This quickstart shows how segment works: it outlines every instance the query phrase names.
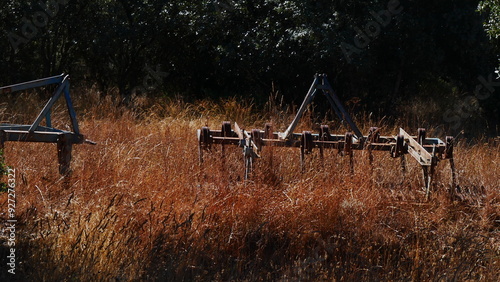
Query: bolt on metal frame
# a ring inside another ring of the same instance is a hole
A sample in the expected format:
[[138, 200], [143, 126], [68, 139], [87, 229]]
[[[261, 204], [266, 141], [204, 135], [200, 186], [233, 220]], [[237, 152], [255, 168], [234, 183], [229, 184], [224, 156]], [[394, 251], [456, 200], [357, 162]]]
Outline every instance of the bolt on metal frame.
[[[59, 170], [60, 174], [67, 175], [70, 171], [71, 154], [73, 145], [86, 143], [94, 145], [97, 143], [85, 139], [80, 133], [77, 119], [70, 95], [70, 83], [69, 75], [63, 74], [60, 75], [31, 81], [3, 87], [0, 87], [0, 95], [55, 84], [57, 87], [53, 94], [33, 123], [28, 125], [8, 124], [0, 124], [0, 147], [3, 148], [5, 142], [30, 142], [57, 143]], [[52, 108], [59, 98], [64, 95], [69, 117], [70, 118], [72, 131], [59, 130], [52, 127], [52, 123], [51, 114]], [[45, 118], [45, 126], [39, 125]]]
[[[420, 128], [417, 136], [412, 136], [401, 128], [397, 136], [381, 136], [378, 127], [372, 127], [366, 136], [362, 134], [336, 95], [324, 74], [316, 74], [313, 82], [304, 100], [295, 117], [285, 132], [272, 132], [272, 124], [266, 124], [264, 130], [255, 129], [250, 132], [243, 130], [236, 122], [232, 131], [230, 122], [223, 122], [221, 130], [211, 130], [206, 126], [197, 131], [199, 150], [200, 164], [204, 161], [203, 153], [211, 150], [213, 144], [222, 144], [222, 153], [225, 154], [224, 145], [235, 145], [243, 147], [244, 165], [245, 163], [244, 179], [249, 180], [254, 159], [259, 158], [263, 146], [288, 147], [295, 147], [300, 148], [302, 170], [305, 165], [305, 156], [311, 153], [314, 148], [319, 148], [321, 160], [325, 149], [336, 149], [344, 155], [349, 157], [351, 173], [354, 173], [353, 156], [353, 150], [367, 150], [369, 154], [369, 163], [373, 164], [373, 156], [372, 151], [388, 151], [393, 158], [400, 158], [402, 171], [406, 170], [405, 154], [409, 154], [421, 165], [423, 173], [423, 180], [426, 191], [426, 198], [428, 198], [433, 177], [438, 161], [448, 159], [450, 163], [453, 192], [456, 185], [456, 174], [453, 156], [453, 137], [447, 135], [445, 143], [438, 138], [426, 138], [426, 129]], [[301, 133], [293, 133], [307, 107], [319, 91], [325, 95], [336, 115], [348, 124], [350, 131], [343, 135], [330, 134], [329, 127], [325, 125], [321, 125], [319, 134], [314, 134], [309, 131], [305, 131]]]

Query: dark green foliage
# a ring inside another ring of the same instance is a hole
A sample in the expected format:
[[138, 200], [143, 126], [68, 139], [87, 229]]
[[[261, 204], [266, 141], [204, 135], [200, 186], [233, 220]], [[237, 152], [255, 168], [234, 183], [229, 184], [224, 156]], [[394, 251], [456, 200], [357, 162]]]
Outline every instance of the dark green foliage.
[[[14, 32], [20, 35], [24, 17], [30, 19], [42, 9], [37, 1], [3, 1], [0, 10], [0, 26], [4, 32], [4, 40], [0, 41], [0, 51], [3, 55], [0, 64], [0, 84], [6, 84], [70, 71], [74, 82], [87, 85], [97, 83], [104, 91], [116, 86], [123, 99], [137, 92], [180, 94], [189, 99], [238, 95], [254, 97], [257, 103], [265, 100], [273, 86], [283, 94], [288, 102], [297, 102], [301, 100], [315, 72], [329, 73], [331, 83], [345, 101], [359, 97], [364, 110], [383, 114], [403, 114], [402, 105], [445, 83], [449, 88], [430, 95], [436, 104], [449, 104], [473, 93], [480, 77], [492, 74], [497, 63], [498, 43], [495, 21], [498, 7], [488, 0], [481, 13], [477, 11], [479, 1], [453, 0], [438, 1], [424, 0], [319, 1], [233, 0], [172, 1], [95, 0], [51, 1], [68, 3], [58, 5], [58, 11], [28, 42], [20, 45], [16, 54], [8, 34]], [[490, 100], [480, 102], [479, 113], [490, 121], [490, 127], [498, 123], [499, 100], [495, 94]], [[151, 73], [151, 69], [163, 72], [160, 78]], [[487, 25], [483, 26], [490, 15], [493, 19]], [[348, 57], [342, 47], [349, 46]], [[359, 36], [360, 29], [366, 36]]]

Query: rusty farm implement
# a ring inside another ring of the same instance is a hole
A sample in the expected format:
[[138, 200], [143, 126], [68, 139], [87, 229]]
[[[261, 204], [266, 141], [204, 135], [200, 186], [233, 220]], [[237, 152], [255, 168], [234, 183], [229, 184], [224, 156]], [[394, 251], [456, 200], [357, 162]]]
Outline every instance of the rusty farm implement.
[[[56, 143], [57, 147], [59, 167], [60, 174], [65, 175], [70, 172], [70, 165], [72, 149], [73, 145], [86, 143], [95, 145], [95, 143], [86, 139], [80, 133], [76, 115], [70, 95], [70, 88], [69, 75], [62, 74], [60, 75], [46, 78], [17, 84], [3, 87], [0, 87], [0, 94], [3, 94], [51, 85], [57, 85], [53, 94], [33, 123], [25, 125], [13, 124], [0, 124], [0, 147], [3, 148], [5, 142], [9, 141], [24, 142], [33, 142]], [[63, 94], [66, 101], [67, 109], [71, 123], [72, 131], [60, 130], [52, 127], [51, 112], [53, 107], [56, 102]], [[45, 126], [40, 125], [45, 119]]]
[[[300, 163], [303, 168], [306, 155], [310, 154], [315, 149], [319, 149], [321, 159], [325, 149], [335, 149], [350, 159], [350, 168], [353, 173], [353, 152], [357, 150], [368, 150], [370, 164], [374, 161], [372, 151], [388, 151], [393, 158], [400, 158], [403, 170], [407, 164], [404, 156], [408, 154], [416, 160], [422, 169], [424, 185], [428, 196], [435, 170], [440, 160], [449, 160], [451, 170], [452, 186], [455, 187], [455, 168], [453, 158], [453, 137], [447, 136], [445, 142], [438, 138], [430, 138], [426, 136], [426, 130], [422, 128], [418, 129], [417, 135], [411, 135], [401, 128], [396, 136], [382, 136], [378, 128], [372, 126], [367, 135], [363, 135], [341, 103], [328, 81], [326, 75], [317, 74], [302, 104], [293, 120], [285, 132], [273, 132], [271, 124], [266, 124], [264, 130], [256, 129], [249, 131], [240, 128], [236, 122], [232, 130], [230, 122], [223, 122], [221, 130], [212, 130], [206, 126], [197, 131], [200, 161], [202, 164], [204, 156], [215, 145], [221, 145], [223, 155], [225, 145], [236, 145], [242, 147], [245, 167], [244, 178], [249, 179], [254, 161], [259, 158], [263, 147], [267, 146], [300, 148]], [[342, 120], [346, 122], [350, 129], [347, 133], [341, 135], [331, 134], [328, 126], [322, 125], [318, 134], [307, 131], [300, 133], [293, 132], [306, 109], [316, 95], [320, 92], [324, 94], [336, 115]]]

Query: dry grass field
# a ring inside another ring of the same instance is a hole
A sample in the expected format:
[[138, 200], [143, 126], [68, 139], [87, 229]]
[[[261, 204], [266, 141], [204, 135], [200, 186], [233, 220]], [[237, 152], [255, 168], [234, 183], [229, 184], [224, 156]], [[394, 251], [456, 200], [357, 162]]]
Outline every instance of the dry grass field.
[[[373, 168], [368, 164], [368, 155], [356, 151], [354, 176], [350, 174], [347, 160], [333, 151], [326, 154], [323, 164], [316, 153], [310, 156], [305, 174], [300, 171], [298, 149], [267, 148], [257, 166], [251, 181], [242, 182], [243, 166], [241, 148], [230, 148], [223, 164], [219, 147], [199, 166], [196, 130], [205, 124], [217, 130], [223, 120], [235, 121], [249, 128], [263, 128], [264, 122], [273, 121], [276, 128], [282, 131], [292, 116], [271, 104], [267, 110], [257, 109], [248, 101], [242, 106], [232, 99], [217, 102], [203, 101], [190, 105], [179, 100], [136, 99], [134, 109], [116, 106], [109, 97], [100, 97], [95, 90], [84, 96], [78, 94], [75, 102], [82, 132], [99, 145], [78, 145], [74, 147], [71, 177], [65, 179], [58, 175], [56, 145], [5, 143], [6, 163], [17, 170], [17, 273], [15, 279], [29, 281], [163, 280], [170, 281], [214, 280], [353, 281], [393, 280], [414, 281], [500, 281], [500, 149], [478, 142], [475, 146], [458, 142], [455, 153], [460, 197], [449, 199], [450, 175], [448, 162], [440, 162], [431, 198], [427, 203], [422, 187], [420, 168], [408, 157], [408, 170], [404, 177], [399, 167], [399, 160], [390, 158], [388, 153], [377, 153]], [[28, 122], [34, 118], [42, 102], [33, 94], [23, 93], [1, 104], [1, 121]], [[63, 104], [58, 104], [54, 117], [55, 126], [64, 129], [67, 124]], [[384, 134], [394, 134], [398, 127], [381, 124], [368, 124], [361, 120], [364, 133], [369, 126], [382, 126]], [[7, 194], [0, 194], [1, 219], [6, 220]], [[315, 126], [307, 116], [298, 131]], [[4, 237], [2, 237], [1, 262], [8, 256]], [[0, 281], [14, 278], [1, 267]], [[331, 132], [346, 131], [333, 122]]]

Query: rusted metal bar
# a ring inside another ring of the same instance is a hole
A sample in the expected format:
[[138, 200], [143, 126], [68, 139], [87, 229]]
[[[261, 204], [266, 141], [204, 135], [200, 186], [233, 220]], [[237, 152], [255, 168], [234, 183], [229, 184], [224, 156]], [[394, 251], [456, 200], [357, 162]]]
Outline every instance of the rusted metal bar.
[[[59, 139], [60, 135], [69, 134], [68, 140], [74, 144], [83, 144], [84, 140], [83, 136], [75, 135], [70, 132], [66, 131], [46, 132], [48, 131], [37, 131], [33, 132], [3, 129], [5, 136], [5, 141], [24, 142], [54, 143], [56, 143]], [[7, 127], [5, 126], [0, 126], [0, 129]]]

